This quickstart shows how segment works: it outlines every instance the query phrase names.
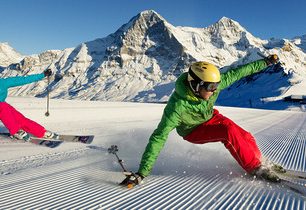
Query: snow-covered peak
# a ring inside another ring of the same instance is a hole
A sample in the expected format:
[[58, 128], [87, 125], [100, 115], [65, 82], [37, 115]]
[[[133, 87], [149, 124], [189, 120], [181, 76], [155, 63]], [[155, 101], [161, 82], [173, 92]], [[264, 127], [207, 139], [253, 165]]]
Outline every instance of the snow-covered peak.
[[[152, 69], [152, 61], [149, 59], [155, 58], [155, 60], [159, 60], [166, 65], [172, 66], [176, 63], [180, 62], [180, 56], [183, 54], [184, 48], [175, 35], [175, 28], [162, 17], [153, 10], [148, 10], [138, 14], [113, 34], [107, 37], [104, 41], [108, 46], [105, 52], [108, 62], [111, 58], [116, 61], [111, 64], [113, 67], [115, 62], [120, 68], [130, 68], [135, 69], [134, 65], [136, 64], [142, 69]], [[159, 68], [151, 71], [160, 74]], [[167, 68], [163, 69], [167, 72]], [[143, 65], [140, 67], [139, 64]]]
[[135, 30], [135, 29], [144, 31], [149, 27], [158, 22], [165, 21], [166, 23], [166, 20], [161, 16], [153, 10], [147, 10], [138, 14], [132, 18], [131, 18], [129, 22], [125, 24], [121, 27], [118, 30], [115, 34], [121, 33], [119, 34], [125, 34], [129, 31], [131, 30]]
[[[237, 22], [229, 18], [224, 17], [214, 24], [205, 28], [175, 27], [153, 10], [148, 10], [138, 14], [112, 34], [106, 37], [83, 43], [74, 48], [66, 49], [62, 51], [48, 51], [35, 56], [27, 56], [20, 64], [23, 70], [30, 69], [34, 73], [38, 73], [50, 65], [55, 74], [50, 87], [52, 98], [60, 98], [95, 100], [162, 102], [167, 101], [174, 88], [174, 82], [181, 73], [187, 70], [191, 62], [201, 60], [210, 62], [221, 68], [223, 73], [230, 68], [250, 62], [261, 58], [257, 52], [267, 55], [274, 53], [278, 54], [283, 64], [284, 69], [279, 72], [270, 71], [262, 74], [262, 79], [258, 79], [243, 81], [225, 92], [227, 96], [222, 98], [220, 105], [226, 105], [230, 101], [242, 106], [247, 106], [251, 103], [245, 103], [246, 99], [238, 94], [245, 90], [243, 95], [247, 96], [247, 101], [251, 100], [253, 106], [262, 105], [261, 101], [268, 97], [280, 100], [290, 94], [304, 94], [305, 86], [305, 46], [305, 36], [298, 37], [294, 40], [278, 39], [262, 40], [255, 37]], [[44, 86], [38, 86], [34, 88], [20, 88], [10, 93], [14, 95], [23, 94], [42, 96], [46, 94]], [[2, 76], [16, 75], [21, 73], [14, 71], [14, 65], [2, 71]], [[258, 86], [255, 94], [249, 94], [254, 86]], [[237, 99], [232, 101], [235, 94]]]
[[147, 10], [140, 12], [139, 15], [136, 16], [142, 17], [146, 19], [151, 18], [149, 19], [154, 18], [155, 18], [166, 21], [162, 16], [155, 11], [153, 10]]
[[255, 37], [237, 22], [231, 19], [226, 17], [222, 17], [221, 19], [214, 24], [206, 28], [206, 29], [209, 33], [211, 36], [212, 40], [226, 45], [233, 44], [237, 43], [241, 45], [255, 45], [263, 41]]
[[5, 67], [12, 63], [15, 63], [20, 61], [23, 57], [23, 56], [14, 49], [6, 42], [4, 43], [0, 43], [0, 67]]
[[150, 27], [150, 26], [155, 24], [159, 22], [167, 22], [162, 16], [153, 10], [148, 10], [144, 11], [135, 16], [132, 20], [134, 20], [134, 24], [145, 24], [142, 26], [145, 26]]
[[216, 34], [224, 35], [233, 36], [231, 37], [239, 35], [244, 32], [247, 32], [245, 28], [244, 28], [237, 22], [231, 19], [226, 17], [222, 17], [221, 19], [211, 26], [208, 27], [212, 33]]

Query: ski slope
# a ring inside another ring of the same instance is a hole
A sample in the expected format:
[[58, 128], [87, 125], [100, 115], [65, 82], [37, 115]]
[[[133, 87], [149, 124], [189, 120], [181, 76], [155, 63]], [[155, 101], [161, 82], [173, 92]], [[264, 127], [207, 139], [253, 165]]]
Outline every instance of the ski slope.
[[[121, 172], [121, 168], [113, 155], [107, 153], [107, 148], [114, 144], [118, 145], [120, 158], [124, 159], [124, 163], [129, 170], [137, 171], [141, 156], [150, 135], [159, 122], [165, 104], [155, 104], [114, 102], [51, 100], [50, 105], [50, 117], [44, 117], [46, 102], [44, 98], [9, 98], [8, 102], [14, 106], [28, 117], [41, 123], [48, 129], [65, 134], [92, 134], [96, 136], [93, 143], [89, 145], [74, 143], [64, 143], [60, 147], [53, 149], [38, 146], [28, 143], [13, 143], [0, 136], [0, 209], [295, 209], [306, 209], [306, 198], [291, 190], [288, 186], [278, 185], [256, 180], [246, 174], [235, 161], [221, 143], [213, 143], [202, 145], [196, 145], [186, 142], [173, 131], [160, 155], [151, 175], [145, 179], [142, 185], [131, 189], [122, 188], [117, 185], [124, 177]], [[217, 107], [221, 113], [229, 117], [244, 128], [253, 133], [264, 156], [275, 162], [283, 165], [287, 168], [306, 172], [306, 113], [290, 111], [279, 111], [248, 109], [225, 107]], [[305, 191], [305, 180], [292, 184]], [[5, 130], [1, 123], [0, 129]]]

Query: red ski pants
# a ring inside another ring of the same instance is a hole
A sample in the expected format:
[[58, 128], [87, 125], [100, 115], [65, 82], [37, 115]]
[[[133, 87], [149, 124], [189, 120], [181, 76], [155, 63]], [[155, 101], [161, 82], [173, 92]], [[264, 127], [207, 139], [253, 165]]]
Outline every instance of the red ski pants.
[[260, 166], [261, 162], [261, 153], [258, 147], [254, 138], [251, 134], [240, 127], [231, 120], [223, 115], [219, 114], [218, 110], [214, 110], [214, 114], [212, 118], [208, 121], [200, 125], [196, 128], [191, 133], [184, 137], [184, 139], [192, 143], [198, 144], [202, 144], [210, 142], [222, 142], [236, 160], [241, 166], [245, 170], [250, 173], [256, 168]]
[[14, 135], [17, 131], [21, 129], [37, 137], [43, 137], [44, 134], [46, 130], [44, 127], [33, 121], [27, 118], [19, 112], [13, 107], [7, 103], [5, 102], [0, 102], [0, 119], [4, 125], [9, 131], [11, 135]]

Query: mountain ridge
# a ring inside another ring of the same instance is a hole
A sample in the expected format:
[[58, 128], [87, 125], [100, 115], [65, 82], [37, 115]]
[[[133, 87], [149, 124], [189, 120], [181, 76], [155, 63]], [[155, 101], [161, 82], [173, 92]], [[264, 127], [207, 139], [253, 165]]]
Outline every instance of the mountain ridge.
[[[76, 47], [62, 50], [49, 50], [38, 55], [26, 56], [16, 63], [12, 63], [3, 69], [1, 75], [2, 77], [41, 72], [45, 68], [50, 67], [55, 73], [49, 86], [52, 98], [80, 99], [85, 100], [133, 101], [144, 102], [163, 102], [167, 101], [174, 88], [174, 82], [181, 73], [187, 70], [192, 61], [203, 60], [213, 63], [223, 71], [261, 58], [258, 52], [266, 55], [276, 53], [284, 64], [282, 71], [286, 75], [292, 75], [286, 78], [287, 83], [280, 82], [281, 86], [276, 88], [290, 89], [297, 84], [303, 89], [306, 64], [305, 60], [304, 36], [296, 37], [292, 40], [278, 39], [262, 40], [254, 36], [237, 22], [227, 17], [223, 17], [215, 23], [210, 26], [203, 28], [184, 27], [180, 26], [176, 27], [172, 25], [156, 12], [151, 10], [141, 12], [113, 33], [105, 37], [82, 43]], [[46, 96], [46, 86], [39, 83], [15, 88], [9, 94], [14, 95], [29, 95], [41, 97]], [[231, 87], [227, 97], [222, 97], [218, 100], [221, 105], [232, 104], [230, 101], [231, 95], [236, 94], [237, 90]], [[272, 98], [279, 100], [291, 92], [282, 92], [273, 90]], [[259, 102], [268, 96], [256, 94], [251, 100]], [[271, 79], [277, 79], [278, 75], [270, 72]], [[242, 90], [250, 89], [251, 83], [247, 83]], [[245, 98], [238, 99], [237, 104], [241, 104]], [[265, 84], [261, 84], [265, 90], [269, 88]], [[305, 91], [298, 91], [303, 95]], [[293, 84], [290, 80], [296, 80]]]

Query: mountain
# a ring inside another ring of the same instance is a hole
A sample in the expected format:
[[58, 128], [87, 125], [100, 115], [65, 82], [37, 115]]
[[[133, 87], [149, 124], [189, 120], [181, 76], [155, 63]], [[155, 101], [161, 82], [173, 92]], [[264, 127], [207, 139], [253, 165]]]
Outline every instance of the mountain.
[[[48, 67], [52, 69], [55, 73], [51, 80], [49, 87], [51, 91], [51, 97], [56, 98], [91, 100], [127, 101], [150, 102], [163, 102], [167, 101], [174, 88], [174, 82], [181, 73], [188, 70], [189, 64], [194, 61], [203, 60], [214, 63], [223, 71], [261, 58], [257, 52], [267, 55], [277, 53], [283, 63], [282, 68], [268, 70], [260, 74], [238, 82], [222, 93], [218, 101], [218, 105], [224, 105], [254, 107], [266, 107], [279, 102], [282, 98], [292, 94], [306, 94], [305, 69], [305, 36], [297, 37], [291, 40], [283, 39], [276, 39], [262, 40], [255, 37], [234, 20], [224, 17], [214, 24], [205, 28], [175, 27], [154, 11], [148, 10], [140, 13], [113, 33], [106, 37], [83, 43], [76, 47], [57, 51], [50, 50], [38, 55], [27, 56], [20, 62], [11, 64], [5, 68], [1, 75], [3, 77], [17, 75], [21, 75], [25, 73], [37, 73]], [[16, 88], [10, 91], [10, 95], [31, 95], [41, 97], [46, 95], [46, 86], [43, 82]]]
[[304, 36], [298, 36], [293, 39], [294, 44], [302, 49], [305, 54], [306, 52], [306, 35], [302, 35]]
[[1, 67], [3, 68], [7, 66], [12, 63], [20, 62], [22, 60], [23, 56], [12, 48], [8, 43], [0, 43], [0, 69]]

